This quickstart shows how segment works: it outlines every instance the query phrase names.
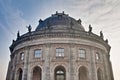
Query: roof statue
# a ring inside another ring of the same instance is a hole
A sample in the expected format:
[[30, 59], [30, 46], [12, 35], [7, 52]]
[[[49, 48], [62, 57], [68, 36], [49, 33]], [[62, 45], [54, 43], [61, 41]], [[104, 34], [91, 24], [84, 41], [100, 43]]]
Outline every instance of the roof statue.
[[105, 42], [108, 43], [108, 39], [106, 39]]
[[103, 38], [104, 38], [103, 33], [104, 32], [100, 31], [100, 37]]
[[91, 33], [92, 32], [92, 28], [90, 23], [89, 27], [89, 31], [87, 32]]
[[61, 13], [65, 14], [64, 11]]
[[30, 24], [27, 28], [28, 28], [28, 32], [30, 33], [32, 28]]
[[18, 30], [17, 35], [17, 39], [19, 39], [20, 38], [20, 34]]
[[15, 42], [14, 38], [13, 41], [12, 39], [13, 43]]
[[41, 18], [39, 21], [39, 23], [43, 22]]
[[58, 14], [58, 11], [56, 11], [56, 14]]
[[78, 21], [81, 25], [82, 22], [81, 19], [78, 19]]

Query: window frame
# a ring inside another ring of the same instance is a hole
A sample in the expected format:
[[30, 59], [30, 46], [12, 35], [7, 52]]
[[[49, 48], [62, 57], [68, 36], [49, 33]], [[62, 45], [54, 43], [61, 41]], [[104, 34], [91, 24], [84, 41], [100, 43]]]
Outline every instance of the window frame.
[[[78, 57], [81, 59], [86, 59], [86, 50], [84, 49], [79, 49], [78, 52]], [[84, 51], [84, 52], [83, 53], [83, 51]], [[82, 56], [81, 57], [81, 55], [82, 55]], [[83, 57], [83, 55], [84, 55], [84, 56]]]
[[95, 58], [96, 60], [100, 60], [100, 53], [98, 52], [95, 53]]
[[55, 56], [58, 57], [64, 57], [65, 56], [64, 51], [65, 53], [65, 49], [60, 47], [61, 48], [56, 48], [55, 52]]
[[[34, 58], [41, 58], [42, 56], [42, 49], [35, 49], [34, 52]], [[36, 51], [40, 51], [40, 53], [37, 52], [36, 54]], [[38, 55], [39, 53], [39, 57]]]
[[20, 60], [23, 61], [25, 57], [25, 56], [24, 52], [21, 52], [20, 55]]

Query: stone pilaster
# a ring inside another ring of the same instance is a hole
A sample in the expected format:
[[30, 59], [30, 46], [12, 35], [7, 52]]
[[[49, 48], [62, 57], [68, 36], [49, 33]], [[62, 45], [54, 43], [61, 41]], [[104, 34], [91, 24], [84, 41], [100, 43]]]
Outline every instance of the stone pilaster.
[[97, 73], [95, 61], [95, 51], [93, 47], [90, 49], [91, 59], [91, 80], [97, 80]]
[[104, 61], [105, 71], [106, 75], [105, 73], [105, 79], [107, 80], [111, 80], [110, 77], [110, 73], [109, 66], [108, 62], [109, 64], [107, 57], [108, 59], [108, 54], [106, 52], [104, 55]]
[[69, 56], [70, 56], [69, 62], [70, 68], [69, 67], [70, 71], [69, 69], [70, 73], [70, 79], [68, 80], [75, 80], [75, 63], [74, 65], [75, 61], [74, 51], [75, 52], [74, 44], [71, 44], [70, 47], [70, 52]]
[[46, 44], [45, 47], [45, 63], [43, 69], [44, 67], [44, 73], [42, 77], [43, 77], [43, 80], [50, 80], [50, 53], [49, 55], [50, 51], [50, 44]]
[[16, 72], [16, 66], [17, 58], [16, 54], [15, 54], [12, 66], [13, 68], [12, 69], [12, 73], [10, 74], [13, 74], [11, 78], [11, 80], [15, 80], [15, 74], [16, 76], [15, 72], [16, 74], [15, 70]]
[[25, 50], [24, 55], [25, 53], [24, 58], [24, 64], [23, 73], [22, 80], [27, 80], [28, 65], [29, 55], [30, 47], [26, 47]]

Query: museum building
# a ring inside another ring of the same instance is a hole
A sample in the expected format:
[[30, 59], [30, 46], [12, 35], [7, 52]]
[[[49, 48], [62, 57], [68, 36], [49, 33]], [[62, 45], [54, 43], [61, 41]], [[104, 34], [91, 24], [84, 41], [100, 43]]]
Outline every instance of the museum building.
[[108, 39], [104, 40], [104, 37], [102, 31], [100, 31], [100, 35], [97, 35], [92, 32], [92, 28], [90, 24], [89, 26], [89, 30], [85, 32], [85, 30], [80, 19], [78, 20], [75, 19], [64, 13], [64, 12], [60, 13], [56, 12], [57, 13], [53, 14], [49, 17], [44, 20], [39, 19], [39, 23], [37, 27], [34, 32], [30, 29], [32, 28], [29, 24], [28, 28], [28, 32], [22, 35], [20, 35], [19, 31], [17, 34], [17, 39], [13, 41], [11, 47], [10, 45], [10, 49], [11, 55], [10, 53], [10, 58], [6, 80], [114, 80], [110, 58], [110, 46], [108, 43]]

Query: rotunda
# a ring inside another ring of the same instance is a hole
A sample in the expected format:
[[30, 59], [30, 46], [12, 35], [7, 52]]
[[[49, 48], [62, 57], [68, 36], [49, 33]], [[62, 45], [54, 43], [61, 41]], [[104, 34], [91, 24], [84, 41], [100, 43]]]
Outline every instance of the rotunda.
[[80, 19], [78, 20], [75, 19], [64, 13], [65, 12], [61, 13], [56, 12], [56, 13], [51, 15], [51, 16], [44, 20], [39, 19], [39, 23], [35, 31], [31, 31], [31, 26], [28, 27], [28, 31], [26, 34], [20, 35], [18, 31], [17, 40], [13, 40], [13, 42], [10, 48], [11, 53], [10, 58], [6, 80], [115, 80], [113, 79], [113, 75], [112, 68], [110, 58], [110, 45], [108, 44], [108, 40], [104, 40], [104, 37], [102, 32], [98, 35], [97, 35], [92, 32], [92, 28], [90, 24], [89, 27], [89, 31], [85, 31], [85, 30]]

